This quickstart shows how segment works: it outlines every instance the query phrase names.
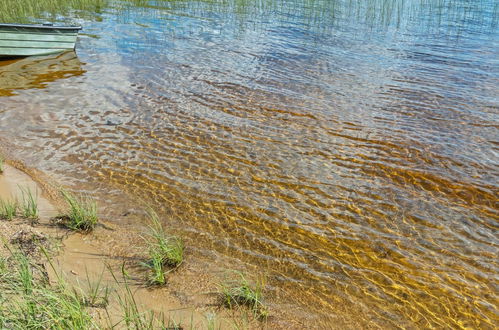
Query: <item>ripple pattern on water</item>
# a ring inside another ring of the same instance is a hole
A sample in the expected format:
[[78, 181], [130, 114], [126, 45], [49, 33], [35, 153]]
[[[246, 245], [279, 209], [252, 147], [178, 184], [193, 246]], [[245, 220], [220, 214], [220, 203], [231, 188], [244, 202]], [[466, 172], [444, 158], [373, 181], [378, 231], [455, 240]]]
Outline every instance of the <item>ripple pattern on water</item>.
[[[390, 327], [493, 328], [497, 321], [498, 187], [497, 127], [499, 73], [497, 63], [499, 34], [482, 18], [477, 8], [459, 35], [441, 35], [433, 24], [422, 32], [414, 15], [402, 26], [382, 21], [359, 22], [348, 15], [349, 9], [342, 4], [335, 24], [324, 30], [306, 18], [304, 6], [294, 2], [296, 13], [281, 7], [271, 16], [254, 17], [249, 13], [234, 16], [228, 11], [201, 11], [205, 2], [197, 2], [193, 6], [147, 8], [123, 17], [108, 11], [101, 22], [91, 23], [87, 30], [101, 38], [82, 38], [80, 57], [86, 74], [54, 82], [44, 90], [20, 90], [19, 95], [0, 98], [0, 126], [4, 135], [15, 140], [22, 157], [67, 181], [83, 185], [91, 177], [159, 208], [173, 226], [186, 236], [198, 257], [256, 264], [269, 274], [276, 305], [284, 307], [286, 300], [297, 301], [338, 327]], [[103, 33], [110, 25], [121, 33], [117, 36]], [[440, 28], [455, 21], [446, 16]]]

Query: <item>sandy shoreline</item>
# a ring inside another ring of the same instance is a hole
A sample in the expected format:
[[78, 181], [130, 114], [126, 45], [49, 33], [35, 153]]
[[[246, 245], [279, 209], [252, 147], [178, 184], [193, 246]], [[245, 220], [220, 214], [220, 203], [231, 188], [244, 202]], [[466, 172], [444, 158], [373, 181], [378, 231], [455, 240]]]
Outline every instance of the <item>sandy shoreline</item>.
[[[129, 274], [131, 287], [138, 304], [145, 310], [164, 315], [185, 328], [206, 329], [210, 318], [215, 315], [217, 329], [250, 328], [289, 329], [303, 327], [299, 323], [273, 310], [269, 319], [264, 322], [254, 320], [246, 310], [235, 311], [226, 309], [220, 306], [218, 293], [219, 289], [216, 276], [203, 272], [198, 265], [190, 264], [188, 254], [182, 267], [169, 275], [167, 285], [160, 287], [149, 287], [144, 284], [144, 271], [139, 265], [144, 259], [144, 244], [140, 234], [145, 226], [128, 224], [119, 225], [101, 220], [101, 224], [90, 234], [75, 233], [54, 225], [50, 219], [58, 214], [61, 206], [53, 187], [48, 184], [44, 185], [36, 182], [26, 173], [17, 168], [16, 163], [4, 164], [4, 173], [0, 175], [0, 198], [7, 199], [14, 197], [21, 199], [20, 187], [28, 187], [37, 193], [40, 216], [39, 223], [32, 225], [20, 219], [10, 221], [0, 220], [0, 236], [10, 242], [22, 232], [28, 232], [32, 235], [49, 239], [52, 243], [59, 246], [53, 258], [56, 270], [64, 275], [68, 282], [80, 287], [89, 279], [93, 282], [102, 281], [103, 285], [108, 286], [117, 292], [122, 289], [116, 282], [109, 269], [119, 275], [123, 266]], [[120, 307], [117, 299], [110, 299], [107, 309], [117, 320]], [[54, 271], [49, 271], [51, 282], [55, 277]], [[0, 255], [7, 252], [0, 250]]]

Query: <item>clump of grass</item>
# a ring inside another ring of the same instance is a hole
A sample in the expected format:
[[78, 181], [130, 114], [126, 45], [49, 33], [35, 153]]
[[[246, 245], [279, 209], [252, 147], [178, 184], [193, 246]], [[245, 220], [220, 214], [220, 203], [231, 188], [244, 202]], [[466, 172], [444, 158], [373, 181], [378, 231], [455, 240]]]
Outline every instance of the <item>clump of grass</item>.
[[24, 253], [10, 249], [11, 255], [4, 264], [9, 266], [9, 276], [0, 277], [0, 290], [4, 299], [0, 299], [0, 328], [13, 329], [95, 329], [97, 326], [77, 296], [60, 277], [56, 285], [50, 286], [43, 277], [46, 270], [41, 266], [35, 265]]
[[97, 224], [98, 220], [97, 213], [97, 205], [94, 200], [87, 196], [76, 196], [67, 191], [62, 190], [61, 193], [68, 206], [68, 211], [63, 217], [65, 220], [64, 224], [69, 228], [73, 230], [88, 232], [93, 230]]
[[24, 218], [35, 220], [39, 218], [39, 214], [37, 202], [37, 193], [33, 194], [33, 193], [29, 187], [19, 187], [21, 191], [22, 197], [21, 211]]
[[[166, 282], [166, 274], [170, 271], [179, 267], [183, 263], [184, 246], [183, 241], [179, 238], [175, 236], [171, 236], [167, 234], [159, 219], [157, 214], [153, 210], [149, 210], [148, 212], [151, 223], [149, 227], [149, 231], [144, 238], [148, 246], [148, 253], [149, 261], [143, 264], [151, 270], [152, 274], [148, 278], [149, 283], [155, 285], [164, 285]], [[165, 270], [165, 266], [169, 268], [169, 270]]]
[[104, 270], [99, 276], [96, 281], [91, 281], [88, 271], [86, 273], [86, 290], [82, 289], [83, 288], [74, 289], [76, 294], [80, 296], [80, 299], [85, 306], [96, 308], [103, 308], [107, 307], [109, 303], [109, 299], [111, 292], [110, 287], [103, 284], [103, 280]]
[[245, 306], [249, 308], [257, 319], [266, 319], [268, 316], [268, 312], [266, 307], [263, 302], [263, 293], [265, 286], [265, 282], [264, 278], [260, 278], [253, 284], [246, 278], [244, 274], [240, 272], [236, 272], [237, 276], [225, 281], [220, 285], [221, 288], [222, 304], [228, 308], [232, 308], [240, 306]]
[[[119, 281], [109, 265], [108, 269], [120, 289], [115, 291], [122, 315], [119, 319], [112, 318], [106, 306], [111, 291], [103, 286], [103, 275], [98, 279], [96, 284], [91, 284], [87, 272], [87, 281], [89, 281], [89, 291], [69, 285], [62, 274], [54, 266], [46, 250], [42, 248], [43, 253], [47, 259], [47, 263], [55, 277], [55, 281], [49, 282], [47, 276], [47, 269], [22, 251], [9, 244], [3, 243], [11, 255], [4, 257], [0, 255], [0, 329], [112, 329], [116, 328], [149, 330], [158, 329], [183, 329], [178, 324], [171, 321], [166, 322], [162, 312], [157, 314], [150, 310], [143, 310], [136, 300], [123, 265], [122, 269], [123, 279]], [[89, 307], [98, 308], [104, 308], [103, 314], [95, 313], [93, 309], [91, 314]], [[82, 299], [83, 291], [86, 298]]]
[[5, 160], [3, 156], [1, 154], [0, 157], [0, 174], [4, 172], [4, 166]]
[[167, 280], [166, 276], [166, 272], [163, 265], [161, 253], [160, 255], [157, 250], [153, 248], [149, 253], [150, 260], [146, 263], [143, 264], [152, 271], [148, 276], [148, 280], [149, 284], [154, 285], [165, 285]]
[[17, 200], [6, 200], [0, 199], [0, 218], [6, 220], [11, 220], [17, 215], [17, 211], [18, 205]]

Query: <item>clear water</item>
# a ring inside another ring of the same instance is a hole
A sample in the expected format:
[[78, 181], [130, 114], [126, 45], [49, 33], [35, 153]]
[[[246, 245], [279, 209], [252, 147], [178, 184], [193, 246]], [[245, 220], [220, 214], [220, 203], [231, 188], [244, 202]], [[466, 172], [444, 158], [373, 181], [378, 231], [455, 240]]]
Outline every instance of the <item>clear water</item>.
[[76, 189], [97, 191], [103, 204], [123, 193], [156, 207], [188, 239], [197, 257], [214, 263], [215, 267], [253, 265], [268, 274], [275, 308], [297, 308], [297, 317], [320, 320], [335, 327], [392, 327], [493, 328], [497, 324], [498, 184], [499, 33], [496, 1], [383, 1], [279, 0], [227, 1], [143, 1], [132, 4], [117, 1], [92, 13], [77, 11], [73, 18], [85, 27], [78, 44], [78, 59], [69, 53], [57, 58], [27, 59], [0, 63], [0, 136], [15, 146], [15, 155]]

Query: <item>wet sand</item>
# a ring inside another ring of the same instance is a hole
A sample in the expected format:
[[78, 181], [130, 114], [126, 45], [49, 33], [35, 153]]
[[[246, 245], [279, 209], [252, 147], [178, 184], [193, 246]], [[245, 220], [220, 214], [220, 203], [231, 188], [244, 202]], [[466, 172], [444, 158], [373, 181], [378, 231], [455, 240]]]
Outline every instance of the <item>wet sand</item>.
[[[179, 269], [168, 276], [168, 284], [162, 287], [146, 287], [145, 282], [145, 273], [139, 263], [144, 261], [144, 245], [140, 233], [145, 231], [145, 227], [139, 228], [135, 225], [116, 225], [111, 222], [101, 222], [94, 232], [87, 234], [71, 232], [52, 223], [51, 218], [58, 215], [61, 203], [50, 189], [51, 185], [37, 183], [26, 173], [10, 165], [5, 165], [3, 174], [0, 174], [0, 198], [5, 199], [15, 198], [22, 200], [21, 187], [28, 187], [31, 191], [36, 192], [41, 219], [35, 224], [29, 224], [26, 220], [16, 219], [12, 221], [0, 220], [0, 235], [9, 242], [23, 231], [47, 240], [57, 247], [52, 261], [56, 271], [62, 274], [68, 282], [84, 289], [88, 288], [89, 282], [94, 284], [101, 280], [102, 287], [108, 286], [117, 293], [124, 289], [112, 276], [111, 271], [120, 279], [123, 266], [130, 277], [131, 288], [138, 303], [145, 310], [152, 311], [158, 315], [162, 313], [165, 317], [185, 327], [206, 328], [210, 315], [216, 315], [216, 324], [222, 329], [238, 326], [245, 328], [278, 328], [287, 329], [304, 327], [289, 315], [284, 315], [279, 311], [272, 311], [269, 319], [264, 322], [253, 320], [248, 311], [232, 311], [219, 307], [217, 276], [204, 273], [202, 265], [190, 263], [188, 252], [184, 263]], [[113, 321], [118, 321], [121, 313], [119, 302], [112, 294], [107, 309]], [[54, 271], [47, 267], [51, 281], [57, 280]], [[97, 319], [104, 315], [103, 310], [92, 313]], [[0, 249], [0, 255], [8, 252]], [[136, 216], [141, 216], [138, 210]], [[125, 213], [124, 217], [131, 216]]]

